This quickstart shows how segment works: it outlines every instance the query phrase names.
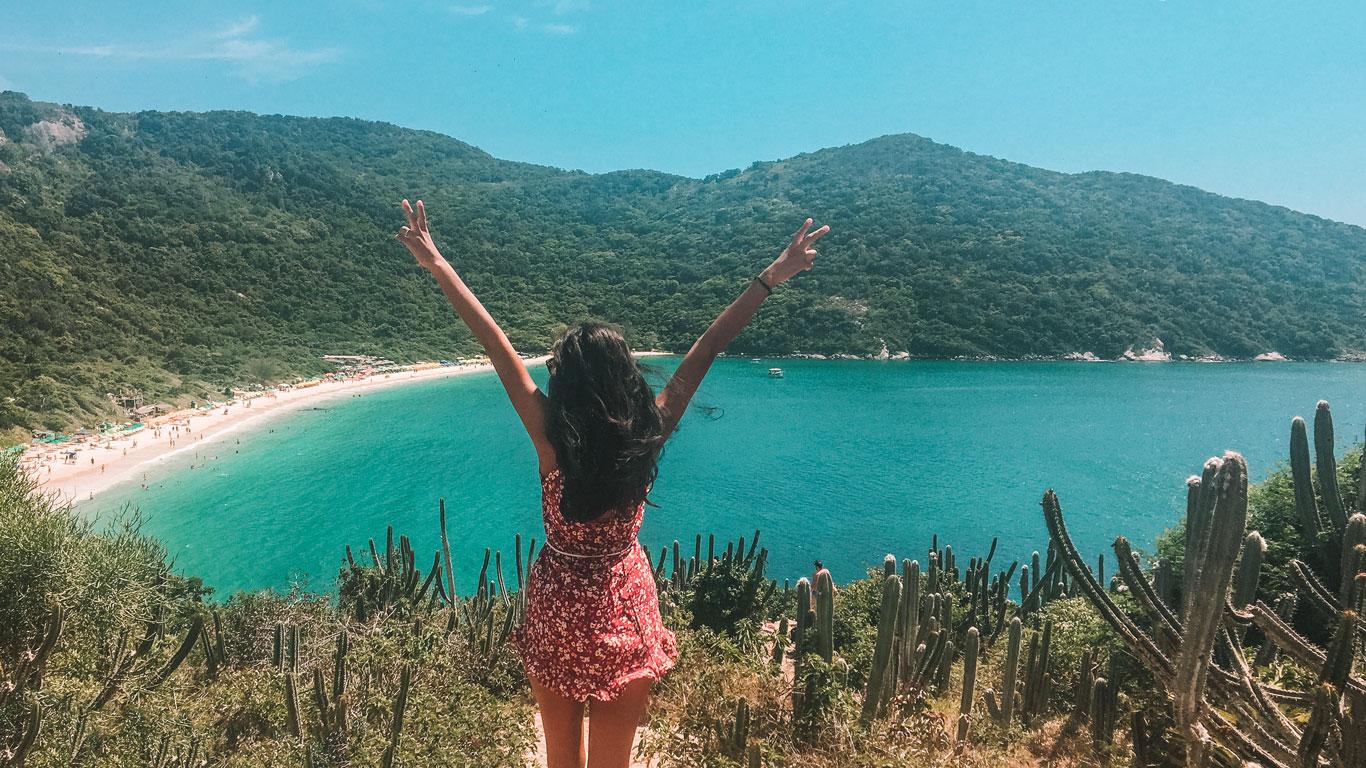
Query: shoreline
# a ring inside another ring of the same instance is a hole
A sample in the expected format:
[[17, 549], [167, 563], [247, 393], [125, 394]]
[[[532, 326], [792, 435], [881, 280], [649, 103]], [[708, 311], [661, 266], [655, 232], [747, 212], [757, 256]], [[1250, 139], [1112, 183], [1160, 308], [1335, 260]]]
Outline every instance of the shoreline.
[[[149, 420], [144, 428], [123, 436], [97, 437], [73, 444], [30, 446], [21, 454], [20, 462], [45, 492], [54, 494], [64, 503], [88, 502], [97, 495], [126, 481], [133, 481], [182, 452], [197, 449], [283, 414], [343, 396], [353, 396], [408, 383], [440, 380], [494, 370], [489, 362], [372, 374], [362, 379], [323, 382], [312, 387], [256, 393], [251, 397], [209, 409], [182, 409]], [[527, 366], [544, 365], [548, 355], [525, 359]], [[75, 463], [62, 461], [62, 454], [75, 450]]]
[[[493, 372], [492, 363], [477, 363], [375, 373], [360, 379], [325, 381], [312, 386], [252, 393], [244, 398], [211, 408], [181, 409], [148, 420], [143, 428], [125, 435], [88, 437], [77, 442], [54, 445], [30, 445], [20, 456], [21, 467], [38, 482], [42, 491], [56, 495], [62, 502], [75, 504], [92, 500], [99, 494], [125, 482], [136, 481], [140, 472], [150, 484], [149, 471], [182, 452], [202, 448], [234, 433], [262, 423], [278, 415], [348, 395], [353, 396], [408, 383], [440, 380], [478, 373]], [[523, 359], [528, 368], [546, 364], [549, 354]], [[635, 357], [667, 356], [667, 351], [635, 351]], [[74, 450], [76, 455], [73, 463], [61, 461], [62, 454]]]
[[[97, 495], [121, 483], [135, 480], [181, 452], [196, 449], [285, 413], [347, 395], [353, 396], [406, 383], [438, 380], [494, 370], [489, 362], [374, 373], [362, 379], [326, 381], [312, 386], [257, 392], [212, 408], [182, 409], [148, 420], [145, 427], [129, 434], [109, 436], [87, 436], [77, 442], [54, 445], [29, 445], [20, 455], [20, 466], [39, 483], [43, 491], [57, 495], [63, 502], [74, 503], [91, 500]], [[890, 362], [945, 362], [1172, 363], [1357, 362], [1353, 360], [1309, 361], [1277, 360], [1117, 359], [1065, 357], [996, 358], [988, 357], [926, 358], [897, 354], [886, 357], [839, 354], [788, 353], [775, 355], [736, 354], [723, 356], [743, 359]], [[637, 357], [669, 356], [678, 354], [660, 351], [639, 351]], [[528, 366], [544, 365], [547, 355], [524, 359]], [[62, 461], [62, 454], [75, 450], [75, 462]]]

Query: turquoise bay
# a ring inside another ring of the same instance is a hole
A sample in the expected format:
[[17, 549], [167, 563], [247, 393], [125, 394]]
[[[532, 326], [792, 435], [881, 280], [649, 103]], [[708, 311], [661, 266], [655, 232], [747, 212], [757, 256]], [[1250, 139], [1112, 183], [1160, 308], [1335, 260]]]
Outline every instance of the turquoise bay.
[[[1340, 452], [1360, 441], [1366, 417], [1366, 366], [1343, 364], [1118, 364], [718, 360], [680, 432], [667, 447], [641, 539], [653, 552], [679, 538], [690, 551], [694, 534], [716, 532], [719, 541], [762, 529], [774, 577], [803, 576], [819, 558], [840, 580], [854, 578], [888, 552], [922, 559], [933, 534], [964, 557], [982, 553], [996, 536], [1002, 565], [1047, 545], [1038, 502], [1046, 487], [1057, 490], [1074, 536], [1092, 558], [1121, 532], [1144, 549], [1183, 513], [1185, 480], [1208, 457], [1231, 448], [1245, 453], [1256, 481], [1286, 458], [1290, 417], [1311, 415], [1318, 398], [1332, 402]], [[535, 454], [492, 373], [400, 386], [291, 413], [204, 446], [150, 470], [147, 492], [134, 482], [110, 490], [82, 507], [106, 520], [132, 505], [145, 517], [143, 530], [163, 540], [181, 572], [201, 576], [220, 592], [297, 584], [327, 590], [335, 578], [346, 544], [361, 548], [391, 525], [412, 538], [424, 571], [437, 545], [437, 499], [446, 498], [459, 584], [473, 581], [487, 546], [510, 553], [515, 533], [542, 538]], [[661, 378], [678, 359], [656, 358]], [[781, 364], [787, 376], [770, 379], [768, 366]]]

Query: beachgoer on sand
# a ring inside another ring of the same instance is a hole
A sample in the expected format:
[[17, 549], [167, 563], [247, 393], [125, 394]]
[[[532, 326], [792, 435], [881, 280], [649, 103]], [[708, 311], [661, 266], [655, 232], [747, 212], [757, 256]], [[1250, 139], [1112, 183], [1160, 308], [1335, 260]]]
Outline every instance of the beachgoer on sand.
[[[674, 635], [662, 624], [652, 570], [637, 538], [662, 449], [715, 358], [744, 327], [775, 286], [812, 267], [817, 254], [812, 245], [830, 230], [807, 219], [774, 261], [756, 277], [696, 341], [661, 392], [655, 395], [620, 332], [607, 324], [584, 323], [567, 330], [550, 350], [548, 388], [542, 393], [502, 330], [433, 243], [423, 202], [401, 201], [407, 220], [396, 237], [435, 279], [458, 314], [483, 346], [535, 448], [540, 472], [545, 545], [530, 570], [526, 588], [526, 620], [513, 635], [541, 712], [549, 768], [626, 768], [636, 728], [646, 708], [652, 684], [671, 668], [677, 655]], [[584, 741], [584, 713], [588, 713], [587, 745]]]

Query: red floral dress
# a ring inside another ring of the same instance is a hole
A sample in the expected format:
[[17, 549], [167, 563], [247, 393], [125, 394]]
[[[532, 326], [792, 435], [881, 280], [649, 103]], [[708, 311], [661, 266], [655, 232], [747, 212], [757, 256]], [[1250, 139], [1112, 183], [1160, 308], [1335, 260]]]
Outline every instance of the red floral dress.
[[528, 575], [526, 617], [513, 638], [530, 678], [574, 701], [614, 699], [625, 685], [641, 678], [659, 679], [672, 667], [677, 655], [675, 636], [662, 625], [652, 569], [636, 537], [643, 519], [643, 502], [629, 516], [610, 514], [586, 524], [566, 520], [559, 510], [564, 478], [557, 468], [542, 479], [542, 513], [547, 539]]

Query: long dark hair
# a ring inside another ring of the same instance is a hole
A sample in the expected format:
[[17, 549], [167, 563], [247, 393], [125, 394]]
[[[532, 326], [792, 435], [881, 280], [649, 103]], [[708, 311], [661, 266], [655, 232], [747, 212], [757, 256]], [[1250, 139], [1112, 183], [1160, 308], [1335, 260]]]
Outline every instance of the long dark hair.
[[564, 482], [560, 513], [569, 521], [589, 522], [607, 513], [628, 513], [645, 500], [657, 474], [658, 459], [665, 440], [663, 421], [652, 391], [620, 331], [603, 323], [584, 323], [568, 329], [554, 345], [547, 365], [549, 372], [547, 437], [554, 450]]

